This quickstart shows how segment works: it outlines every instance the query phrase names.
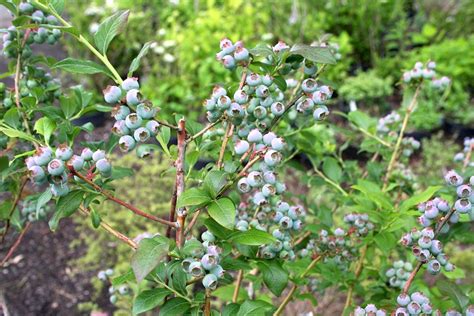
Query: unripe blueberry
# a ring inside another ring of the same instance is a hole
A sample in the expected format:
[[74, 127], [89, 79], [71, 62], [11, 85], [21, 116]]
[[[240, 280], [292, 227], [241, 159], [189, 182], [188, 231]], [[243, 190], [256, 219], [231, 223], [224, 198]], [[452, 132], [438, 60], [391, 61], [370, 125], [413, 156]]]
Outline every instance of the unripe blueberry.
[[419, 303], [413, 301], [409, 303], [407, 307], [407, 311], [412, 315], [417, 315], [421, 313], [421, 307]]
[[284, 216], [280, 219], [279, 223], [280, 227], [285, 230], [292, 228], [293, 224], [293, 220], [289, 217], [288, 216]]
[[190, 264], [188, 269], [190, 274], [195, 277], [197, 277], [201, 276], [204, 272], [201, 262], [197, 261], [195, 261]]
[[420, 262], [426, 263], [429, 259], [431, 256], [431, 254], [429, 250], [427, 249], [422, 249], [419, 254], [418, 258]]
[[403, 268], [407, 271], [409, 271], [409, 272], [413, 270], [413, 266], [412, 265], [410, 262], [407, 262], [405, 263]]
[[397, 260], [399, 261], [395, 261], [393, 265], [394, 268], [397, 269], [403, 268], [404, 264], [405, 263], [401, 260]]
[[217, 100], [217, 105], [220, 110], [224, 110], [229, 108], [231, 104], [231, 100], [228, 96], [224, 95], [222, 96], [220, 96]]
[[125, 285], [123, 285], [119, 287], [118, 291], [121, 295], [125, 295], [128, 294], [129, 290], [129, 288]]
[[223, 87], [215, 85], [212, 92], [212, 97], [216, 99], [220, 98], [221, 96], [225, 96], [227, 93], [225, 89]]
[[264, 184], [262, 188], [262, 193], [265, 197], [269, 197], [275, 195], [276, 191], [276, 190], [274, 186], [270, 184]]
[[261, 98], [265, 98], [269, 95], [269, 91], [268, 87], [264, 85], [261, 85], [257, 87], [255, 92], [257, 96], [257, 97]]
[[95, 165], [98, 171], [101, 173], [107, 174], [111, 172], [111, 166], [110, 162], [105, 158], [101, 158], [103, 159], [98, 160]]
[[221, 267], [223, 266], [218, 265], [217, 266], [210, 270], [211, 274], [215, 275], [218, 278], [222, 278], [224, 276], [225, 270]]
[[46, 165], [51, 161], [52, 157], [52, 150], [48, 147], [41, 147], [37, 149], [34, 156], [33, 155], [34, 161], [37, 165], [42, 166]]
[[441, 269], [441, 264], [436, 260], [430, 260], [428, 263], [427, 269], [430, 274], [435, 275], [439, 273]]
[[261, 84], [262, 81], [260, 76], [259, 75], [255, 73], [251, 73], [251, 74], [247, 76], [246, 81], [246, 82], [249, 86], [254, 87], [260, 84]]
[[295, 220], [294, 219], [292, 228], [295, 230], [300, 230], [302, 226], [302, 221], [300, 220]]
[[247, 49], [243, 47], [238, 47], [235, 49], [234, 56], [235, 60], [239, 62], [242, 61], [247, 61], [249, 58], [249, 53]]
[[385, 274], [386, 276], [386, 277], [390, 278], [394, 276], [395, 276], [396, 270], [393, 268], [391, 268], [387, 270]]
[[82, 157], [84, 161], [88, 161], [92, 159], [93, 157], [93, 153], [91, 149], [86, 147], [86, 148], [83, 149], [81, 153], [81, 159]]
[[93, 153], [92, 158], [95, 161], [97, 161], [106, 157], [106, 156], [105, 152], [106, 151], [98, 149], [100, 150], [97, 150]]
[[464, 199], [459, 199], [455, 202], [455, 206], [454, 206], [456, 210], [457, 211], [462, 214], [464, 214], [468, 213], [471, 209], [472, 206], [470, 201], [467, 199], [462, 198]]
[[132, 113], [126, 116], [125, 123], [126, 125], [129, 129], [134, 130], [141, 126], [143, 120], [142, 119], [137, 113]]
[[277, 137], [275, 133], [271, 132], [266, 133], [268, 134], [263, 135], [263, 141], [267, 146], [271, 146], [271, 143], [273, 139]]
[[240, 118], [244, 116], [245, 114], [245, 112], [242, 106], [239, 104], [235, 102], [232, 102], [230, 108], [228, 111], [229, 115], [234, 118]]
[[204, 241], [213, 242], [215, 241], [215, 236], [209, 231], [204, 231], [201, 235], [201, 239]]
[[432, 240], [427, 236], [423, 236], [418, 240], [418, 244], [421, 248], [425, 249], [429, 249], [431, 248]]
[[35, 165], [28, 168], [28, 174], [32, 181], [36, 183], [41, 183], [46, 177], [45, 171], [44, 171], [42, 167]]
[[36, 12], [33, 12], [32, 16], [32, 20], [37, 23], [42, 23], [44, 18], [44, 15], [42, 11], [38, 10], [34, 11]]
[[109, 299], [110, 303], [112, 304], [116, 304], [118, 299], [116, 295], [111, 295]]
[[55, 25], [59, 22], [58, 21], [56, 17], [52, 15], [48, 15], [46, 18], [48, 24]]
[[400, 308], [397, 308], [394, 315], [397, 316], [409, 316], [408, 312], [407, 312], [406, 308], [402, 307], [398, 307]]
[[58, 197], [64, 196], [68, 194], [69, 192], [69, 186], [68, 188], [67, 184], [51, 184], [51, 192], [53, 196]]
[[[449, 222], [453, 224], [455, 224], [459, 222], [460, 214], [460, 213], [456, 211], [457, 212], [452, 213], [451, 217], [449, 218]], [[447, 226], [446, 224], [443, 226]]]
[[48, 168], [47, 166], [48, 173], [54, 176], [58, 176], [62, 174], [65, 170], [64, 164], [61, 160], [57, 159], [52, 159], [48, 164]]
[[247, 180], [247, 178], [241, 178], [238, 182], [237, 186], [240, 192], [245, 193], [246, 193], [250, 192], [251, 188]]
[[253, 197], [252, 200], [255, 205], [260, 205], [258, 206], [265, 205], [267, 203], [267, 199], [266, 198], [262, 192], [256, 192]]
[[114, 107], [112, 111], [112, 116], [117, 120], [124, 120], [129, 113], [130, 115], [130, 110], [128, 106], [124, 106], [118, 105]]
[[114, 104], [118, 102], [120, 99], [122, 95], [122, 91], [119, 87], [115, 86], [107, 86], [107, 88], [103, 90], [104, 98], [106, 102], [110, 104]]
[[130, 132], [129, 128], [126, 125], [125, 120], [119, 120], [115, 122], [111, 130], [112, 130], [113, 133], [119, 135], [119, 136], [128, 135]]
[[448, 185], [457, 186], [463, 185], [462, 184], [463, 182], [463, 178], [453, 170], [449, 170], [445, 176], [445, 179]]
[[280, 163], [282, 157], [280, 153], [274, 150], [268, 150], [264, 157], [264, 159], [265, 163], [269, 166], [274, 166]]
[[286, 185], [284, 183], [280, 182], [276, 182], [275, 184], [276, 190], [278, 194], [281, 194], [286, 191]]
[[323, 120], [328, 116], [329, 112], [328, 108], [326, 106], [323, 106], [316, 108], [313, 113], [313, 118], [318, 121]]
[[123, 90], [128, 91], [134, 89], [139, 89], [139, 85], [138, 78], [134, 77], [131, 77], [124, 80], [121, 86]]
[[452, 263], [448, 262], [444, 265], [445, 271], [450, 272], [454, 270], [455, 268], [455, 267]]
[[217, 266], [218, 262], [218, 259], [215, 255], [207, 254], [201, 258], [201, 264], [204, 269], [208, 270], [212, 269]]
[[296, 105], [296, 110], [300, 113], [307, 113], [313, 110], [314, 106], [314, 102], [309, 98], [306, 98], [304, 99]]
[[253, 143], [257, 143], [261, 141], [263, 137], [261, 132], [257, 129], [254, 129], [250, 131], [248, 136], [247, 139], [249, 142]]
[[132, 136], [128, 135], [123, 135], [119, 140], [119, 147], [122, 151], [127, 152], [132, 150], [135, 148], [136, 144], [135, 140]]
[[30, 167], [36, 166], [36, 164], [33, 157], [27, 157], [25, 160], [25, 164], [27, 168], [32, 168]]
[[279, 116], [283, 115], [283, 114], [285, 110], [285, 106], [280, 102], [274, 102], [271, 106], [271, 111], [275, 116]]
[[20, 2], [18, 6], [18, 8], [21, 14], [29, 14], [33, 12], [34, 11], [34, 7], [29, 3], [25, 2]]
[[138, 142], [145, 142], [149, 139], [150, 135], [150, 133], [148, 129], [143, 127], [138, 127], [134, 132], [134, 139]]
[[265, 171], [263, 174], [263, 179], [265, 183], [271, 184], [275, 184], [276, 180], [276, 173], [272, 171]]
[[151, 119], [156, 115], [157, 109], [158, 108], [155, 108], [143, 103], [142, 103], [138, 105], [136, 111], [139, 116], [144, 119]]
[[303, 91], [307, 93], [311, 93], [317, 90], [317, 85], [316, 80], [315, 80], [311, 78], [307, 78], [309, 79], [305, 79], [302, 83], [302, 87], [301, 85]]
[[107, 276], [104, 271], [99, 271], [97, 275], [97, 277], [100, 279], [98, 280], [105, 281], [107, 280]]
[[216, 107], [216, 100], [213, 98], [209, 99], [207, 99], [203, 101], [203, 105], [206, 109], [208, 111], [213, 111]]
[[431, 247], [430, 249], [432, 254], [436, 256], [442, 252], [442, 243], [438, 240], [432, 240]]
[[245, 91], [238, 89], [234, 94], [234, 100], [239, 104], [243, 104], [247, 103], [248, 99], [248, 96]]
[[135, 106], [139, 104], [140, 103], [140, 99], [139, 90], [137, 89], [132, 89], [126, 92], [126, 101], [128, 105]]
[[188, 273], [190, 272], [189, 269], [189, 268], [191, 264], [192, 263], [196, 261], [192, 258], [188, 258], [184, 259], [181, 263], [181, 265], [184, 271]]
[[84, 159], [80, 156], [76, 155], [72, 155], [74, 156], [70, 159], [69, 159], [67, 163], [66, 163], [68, 167], [72, 167], [73, 169], [77, 171], [82, 170], [82, 169], [84, 166]]
[[274, 150], [281, 151], [285, 147], [285, 143], [283, 139], [281, 138], [276, 138], [271, 141], [271, 146]]
[[55, 152], [56, 156], [56, 158], [66, 161], [70, 159], [72, 157], [73, 153], [72, 149], [66, 145], [64, 144], [60, 144], [62, 145], [59, 145]]

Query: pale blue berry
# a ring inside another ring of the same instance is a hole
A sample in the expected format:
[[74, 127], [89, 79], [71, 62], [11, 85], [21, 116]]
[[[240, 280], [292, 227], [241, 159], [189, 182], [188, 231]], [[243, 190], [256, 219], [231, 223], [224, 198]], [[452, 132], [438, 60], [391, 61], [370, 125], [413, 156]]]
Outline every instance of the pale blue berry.
[[268, 87], [264, 85], [261, 85], [257, 87], [255, 92], [257, 97], [261, 98], [265, 98], [269, 95], [269, 91]]
[[296, 104], [296, 110], [300, 113], [308, 113], [312, 111], [314, 107], [314, 103], [310, 98], [306, 98]]
[[274, 138], [271, 143], [271, 146], [274, 150], [279, 151], [283, 150], [285, 146], [285, 143], [283, 139], [281, 138]]
[[135, 148], [136, 144], [135, 140], [132, 136], [128, 135], [123, 135], [119, 140], [119, 147], [122, 151], [127, 152], [132, 150]]
[[235, 102], [240, 103], [238, 104], [243, 104], [247, 103], [248, 99], [248, 96], [246, 92], [242, 90], [238, 89], [234, 94], [234, 98]]
[[263, 137], [261, 132], [257, 129], [254, 129], [250, 131], [247, 137], [247, 140], [251, 143], [256, 143], [261, 142]]
[[395, 314], [397, 316], [409, 316], [408, 312], [407, 312], [406, 308], [402, 307], [400, 307], [396, 309]]
[[157, 108], [155, 108], [143, 103], [139, 104], [138, 105], [136, 111], [139, 116], [143, 119], [152, 119], [156, 114]]
[[472, 188], [468, 185], [459, 185], [456, 190], [458, 197], [462, 198], [466, 198], [470, 196], [472, 193]]
[[407, 306], [407, 310], [409, 314], [413, 315], [417, 315], [421, 313], [421, 307], [419, 303], [412, 301]]
[[452, 263], [448, 262], [444, 265], [445, 271], [450, 272], [454, 270], [455, 268], [455, 267]]
[[308, 93], [312, 93], [316, 90], [318, 86], [317, 85], [316, 80], [315, 80], [311, 78], [307, 78], [309, 79], [305, 79], [302, 83], [302, 85], [301, 87], [304, 92]]
[[28, 168], [28, 174], [32, 181], [36, 183], [40, 183], [45, 180], [46, 176], [45, 172], [42, 167], [35, 165]]
[[243, 47], [238, 47], [235, 49], [234, 56], [235, 60], [239, 62], [242, 61], [247, 61], [249, 58], [249, 53], [247, 49]]
[[236, 62], [234, 58], [230, 55], [227, 55], [223, 57], [221, 61], [225, 68], [231, 70], [235, 69], [236, 65]]
[[254, 110], [253, 115], [258, 119], [263, 119], [265, 118], [267, 114], [267, 110], [262, 106], [257, 106]]
[[266, 198], [263, 194], [262, 192], [256, 192], [253, 197], [252, 200], [255, 205], [259, 205], [259, 206], [263, 205], [267, 203], [267, 199]]
[[463, 181], [463, 178], [453, 170], [451, 170], [447, 172], [445, 176], [445, 179], [448, 185], [457, 186], [458, 186], [462, 185]]
[[113, 133], [119, 136], [128, 135], [130, 132], [129, 128], [126, 125], [125, 120], [119, 120], [115, 122], [111, 130], [112, 130]]
[[95, 161], [97, 161], [106, 157], [106, 156], [105, 152], [106, 151], [98, 149], [100, 150], [97, 150], [93, 153], [92, 158]]
[[52, 157], [52, 150], [48, 147], [41, 147], [37, 149], [34, 156], [33, 155], [34, 161], [37, 165], [42, 166], [46, 165], [51, 161]]
[[138, 142], [146, 142], [150, 137], [150, 131], [146, 128], [142, 127], [138, 127], [134, 132], [134, 139]]
[[81, 153], [81, 157], [86, 161], [92, 160], [93, 155], [93, 151], [89, 148], [84, 148]]
[[280, 219], [279, 223], [280, 227], [285, 230], [292, 228], [293, 224], [293, 220], [289, 217], [288, 216], [284, 216]]
[[264, 184], [262, 188], [262, 193], [265, 197], [269, 197], [275, 195], [276, 191], [275, 187], [273, 185], [269, 184]]
[[201, 239], [204, 241], [213, 242], [215, 241], [215, 236], [209, 231], [204, 231], [201, 235]]
[[268, 134], [263, 135], [263, 141], [265, 145], [270, 146], [271, 146], [271, 143], [273, 139], [277, 137], [275, 133], [271, 132], [266, 133]]
[[201, 259], [201, 263], [202, 267], [206, 270], [210, 270], [216, 267], [218, 263], [218, 259], [215, 255], [209, 254], [205, 254]]
[[468, 200], [470, 199], [457, 199], [454, 206], [456, 210], [456, 211], [462, 214], [466, 214], [466, 213], [470, 212], [470, 211], [472, 207], [471, 202]]
[[246, 193], [250, 192], [251, 188], [251, 187], [248, 182], [247, 178], [241, 178], [238, 182], [237, 186], [240, 192], [245, 193]]
[[317, 108], [316, 108], [313, 113], [313, 118], [318, 121], [324, 120], [329, 114], [329, 111], [327, 107], [325, 106], [321, 106]]
[[190, 263], [188, 270], [191, 275], [195, 277], [199, 277], [203, 275], [204, 274], [204, 270], [202, 266], [201, 262], [197, 261], [193, 261], [195, 262]]
[[124, 120], [129, 113], [130, 115], [130, 109], [128, 106], [124, 106], [118, 105], [112, 110], [112, 116], [117, 120]]
[[269, 150], [265, 153], [264, 158], [264, 160], [267, 165], [270, 166], [274, 166], [281, 162], [282, 157], [280, 153], [274, 150]]
[[221, 51], [225, 54], [230, 54], [234, 52], [235, 48], [235, 47], [232, 42], [227, 38], [225, 38], [220, 41], [220, 47]]
[[215, 85], [212, 92], [212, 97], [215, 99], [217, 99], [221, 97], [221, 96], [225, 96], [227, 93], [225, 89], [223, 87], [219, 86]]
[[81, 156], [75, 155], [68, 160], [67, 165], [68, 167], [72, 167], [74, 170], [78, 171], [83, 169], [85, 161], [84, 160]]
[[63, 162], [59, 159], [52, 159], [48, 164], [48, 168], [47, 166], [48, 173], [54, 176], [58, 176], [62, 174], [65, 170], [65, 167]]
[[271, 106], [271, 111], [275, 116], [279, 116], [283, 115], [283, 114], [285, 110], [285, 106], [280, 102], [274, 102]]
[[276, 180], [276, 173], [272, 171], [265, 171], [263, 174], [263, 179], [265, 183], [271, 184], [275, 184]]
[[127, 104], [131, 106], [135, 106], [139, 104], [140, 102], [140, 94], [138, 89], [132, 89], [126, 92], [126, 100]]
[[98, 171], [102, 174], [107, 174], [111, 172], [111, 163], [105, 158], [101, 158], [103, 159], [98, 160], [95, 165]]
[[228, 96], [224, 95], [222, 96], [220, 96], [217, 100], [217, 105], [220, 110], [224, 110], [229, 108], [231, 104], [232, 103], [230, 98]]
[[138, 78], [134, 77], [131, 77], [124, 80], [121, 86], [123, 90], [128, 91], [134, 89], [139, 89], [140, 86], [139, 85]]
[[272, 85], [274, 78], [268, 74], [265, 75], [261, 77], [262, 83], [264, 85], [268, 87]]
[[441, 269], [441, 264], [436, 260], [430, 260], [428, 263], [427, 268], [428, 272], [433, 275], [435, 275], [439, 273]]
[[225, 270], [221, 267], [223, 266], [218, 265], [217, 266], [210, 270], [211, 274], [215, 275], [218, 278], [222, 278], [224, 276]]
[[125, 123], [126, 125], [129, 129], [134, 130], [141, 126], [143, 120], [142, 119], [137, 113], [132, 113], [126, 116]]
[[55, 197], [59, 197], [67, 195], [69, 192], [69, 187], [66, 185], [68, 184], [51, 184], [51, 192]]
[[64, 144], [60, 144], [62, 145], [59, 145], [55, 152], [56, 158], [66, 161], [70, 159], [71, 158], [73, 154], [73, 150], [68, 146]]
[[118, 102], [120, 99], [122, 95], [122, 91], [119, 87], [115, 86], [107, 86], [107, 88], [103, 90], [104, 98], [106, 102], [110, 104], [114, 104]]
[[254, 73], [252, 73], [246, 77], [246, 82], [249, 86], [254, 87], [262, 83], [261, 78], [258, 74]]

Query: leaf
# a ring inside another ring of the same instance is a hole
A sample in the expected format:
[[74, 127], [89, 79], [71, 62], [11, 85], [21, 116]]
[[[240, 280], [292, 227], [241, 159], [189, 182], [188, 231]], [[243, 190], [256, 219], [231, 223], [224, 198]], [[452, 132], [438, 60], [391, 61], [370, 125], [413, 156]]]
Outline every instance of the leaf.
[[18, 128], [20, 125], [20, 116], [17, 108], [16, 107], [12, 107], [4, 114], [3, 119], [5, 123], [14, 128]]
[[389, 255], [391, 250], [395, 247], [396, 243], [396, 239], [391, 232], [381, 232], [374, 237], [374, 239], [379, 248], [383, 251], [385, 255]]
[[264, 57], [269, 55], [273, 53], [272, 49], [267, 45], [265, 44], [260, 43], [255, 47], [249, 50], [249, 52], [253, 55], [258, 56], [262, 56]]
[[168, 301], [160, 308], [160, 312], [159, 315], [161, 316], [170, 315], [168, 316], [182, 315], [191, 307], [190, 303], [186, 300], [182, 298], [177, 297]]
[[318, 63], [327, 64], [336, 64], [336, 60], [331, 51], [329, 47], [319, 47], [311, 46], [304, 44], [295, 44], [290, 50], [290, 52], [301, 55], [308, 60]]
[[12, 2], [5, 0], [0, 0], [0, 5], [4, 6], [5, 7], [12, 13], [16, 13], [16, 7]]
[[259, 246], [272, 243], [276, 240], [273, 236], [266, 232], [256, 229], [251, 229], [247, 231], [239, 231], [232, 234], [229, 238], [230, 241], [241, 244], [255, 246]]
[[274, 295], [280, 296], [283, 291], [286, 287], [288, 282], [288, 273], [282, 268], [281, 264], [276, 261], [272, 260], [263, 260], [258, 262], [258, 266], [263, 275], [263, 280], [265, 284]]
[[171, 291], [161, 288], [155, 288], [150, 290], [146, 290], [142, 292], [134, 299], [133, 304], [132, 311], [134, 315], [142, 313], [150, 310], [158, 306], [162, 303], [164, 299], [167, 295], [171, 294]]
[[225, 197], [212, 202], [208, 207], [208, 213], [216, 222], [225, 227], [231, 229], [233, 228], [235, 220], [236, 210], [235, 206], [233, 202], [230, 198]]
[[434, 194], [442, 188], [441, 186], [431, 186], [421, 193], [417, 194], [402, 202], [400, 206], [400, 212], [403, 213], [407, 211], [414, 206], [426, 201], [431, 198]]
[[65, 1], [63, 0], [50, 0], [50, 1], [49, 5], [59, 14], [60, 14], [64, 11]]
[[205, 218], [204, 224], [210, 232], [211, 231], [217, 238], [225, 240], [232, 234], [232, 230], [230, 230], [219, 225], [216, 221], [211, 218], [207, 218], [206, 220]]
[[150, 46], [152, 43], [153, 42], [148, 42], [144, 44], [139, 53], [133, 60], [130, 66], [129, 70], [128, 77], [131, 77], [133, 73], [134, 72], [139, 68], [141, 59], [148, 53]]
[[230, 316], [235, 315], [237, 314], [240, 307], [240, 305], [236, 303], [231, 303], [225, 305], [222, 310], [222, 316]]
[[373, 120], [366, 113], [359, 111], [350, 111], [348, 115], [349, 120], [355, 125], [367, 131], [368, 131], [371, 126], [373, 125]]
[[134, 274], [132, 269], [129, 269], [127, 272], [119, 276], [112, 279], [111, 284], [115, 287], [116, 287], [127, 282], [135, 280], [134, 279]]
[[206, 189], [210, 194], [212, 198], [215, 198], [223, 187], [224, 187], [227, 181], [227, 173], [223, 171], [217, 170], [211, 170], [206, 176], [204, 180], [204, 186]]
[[80, 190], [75, 190], [70, 192], [66, 195], [59, 198], [56, 207], [56, 211], [52, 217], [49, 222], [49, 226], [52, 231], [56, 230], [60, 219], [67, 217], [73, 214], [79, 207], [82, 202], [83, 198], [84, 192]]
[[0, 157], [0, 172], [1, 172], [8, 168], [9, 166], [9, 160], [8, 156], [5, 155]]
[[439, 280], [436, 284], [441, 293], [445, 295], [450, 297], [451, 300], [456, 303], [461, 310], [465, 309], [469, 303], [469, 297], [464, 293], [463, 292], [459, 286], [451, 282], [443, 280]]
[[177, 206], [178, 208], [186, 206], [202, 206], [210, 202], [211, 198], [209, 194], [204, 190], [197, 188], [191, 188], [185, 191], [184, 191], [178, 199]]
[[98, 228], [100, 226], [101, 220], [100, 214], [93, 208], [91, 206], [91, 213], [90, 211], [91, 218], [91, 222], [94, 228]]
[[168, 252], [169, 248], [169, 241], [166, 237], [156, 236], [152, 238], [146, 238], [140, 241], [139, 246], [135, 253], [133, 255], [131, 264], [136, 278], [139, 283], [164, 259]]
[[99, 51], [104, 55], [106, 54], [109, 45], [115, 36], [122, 32], [127, 22], [130, 11], [126, 10], [127, 11], [119, 11], [113, 15], [104, 20], [99, 26], [98, 30], [94, 35], [94, 40], [97, 47]]
[[38, 219], [40, 217], [38, 217], [40, 209], [49, 202], [52, 198], [52, 193], [50, 188], [48, 187], [39, 197], [37, 200], [36, 207], [36, 213]]
[[81, 60], [73, 58], [66, 58], [54, 64], [51, 68], [54, 69], [60, 69], [68, 72], [82, 74], [90, 74], [103, 73], [113, 78], [113, 77], [107, 69], [107, 68], [92, 61], [86, 60]]
[[247, 300], [242, 303], [240, 308], [237, 314], [235, 315], [240, 316], [248, 316], [250, 315], [254, 316], [261, 315], [265, 315], [267, 311], [271, 310], [274, 306], [271, 304], [261, 300], [257, 300], [253, 301], [249, 300]]
[[338, 162], [335, 158], [330, 157], [326, 157], [324, 160], [323, 165], [323, 171], [326, 176], [332, 180], [336, 182], [339, 182], [342, 176], [342, 170]]
[[287, 84], [285, 80], [282, 76], [277, 76], [274, 78], [274, 82], [277, 86], [282, 92], [285, 92], [287, 88]]
[[34, 130], [38, 132], [39, 134], [43, 135], [46, 143], [49, 144], [49, 141], [51, 136], [55, 130], [56, 128], [56, 124], [54, 121], [47, 117], [43, 117], [36, 121], [36, 122], [34, 126]]
[[37, 143], [39, 144], [38, 140], [27, 134], [19, 130], [12, 129], [12, 128], [6, 125], [0, 125], [0, 132], [4, 133], [6, 135], [11, 138], [19, 138], [32, 142]]

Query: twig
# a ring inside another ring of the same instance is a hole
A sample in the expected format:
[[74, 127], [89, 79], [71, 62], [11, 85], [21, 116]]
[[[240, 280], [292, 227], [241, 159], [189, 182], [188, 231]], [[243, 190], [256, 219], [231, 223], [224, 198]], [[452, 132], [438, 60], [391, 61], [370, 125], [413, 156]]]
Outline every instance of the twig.
[[[273, 315], [273, 316], [277, 316], [281, 314], [284, 310], [287, 304], [291, 301], [294, 294], [297, 288], [297, 284], [293, 284], [293, 285], [290, 289], [290, 290], [276, 311]], [[317, 255], [312, 261], [301, 275], [300, 275], [299, 279], [301, 279], [305, 277], [312, 269], [316, 264], [318, 261], [322, 259], [322, 255]]]
[[384, 146], [389, 147], [387, 148], [392, 148], [392, 145], [389, 143], [385, 141], [379, 137], [375, 135], [370, 133], [366, 130], [360, 127], [356, 126], [357, 129], [367, 136], [371, 138], [372, 138], [377, 141]]
[[116, 203], [125, 207], [130, 210], [134, 213], [138, 215], [157, 222], [167, 225], [171, 227], [177, 227], [177, 224], [174, 222], [168, 221], [153, 215], [145, 212], [130, 204], [120, 199], [115, 197], [109, 192], [103, 189], [92, 181], [80, 173], [75, 170], [71, 167], [69, 169], [73, 175], [77, 176], [91, 186], [97, 191], [103, 195], [108, 199]]
[[3, 267], [5, 264], [11, 257], [15, 251], [19, 246], [25, 234], [31, 226], [31, 222], [28, 222], [25, 227], [20, 234], [13, 245], [12, 245], [7, 254], [1, 262], [0, 265], [0, 267]]
[[8, 214], [8, 217], [6, 221], [5, 229], [2, 235], [0, 243], [3, 243], [6, 235], [7, 235], [10, 225], [11, 222], [10, 219], [14, 212], [21, 198], [22, 193], [28, 180], [29, 179], [25, 177], [23, 181], [20, 186], [19, 190], [15, 198]]
[[[178, 123], [178, 127], [179, 127], [177, 140], [178, 152], [178, 156], [175, 163], [176, 165], [176, 200], [184, 191], [185, 182], [184, 175], [185, 156], [186, 144], [186, 137], [185, 120], [183, 117]], [[186, 214], [186, 208], [180, 208], [176, 210], [178, 227], [176, 233], [176, 243], [179, 248], [183, 245], [184, 241], [184, 234]]]
[[201, 209], [199, 209], [195, 211], [191, 220], [188, 224], [185, 230], [184, 234], [185, 236], [190, 233], [193, 227], [197, 221], [198, 218], [201, 212]]
[[383, 187], [383, 191], [387, 190], [388, 182], [398, 157], [399, 152], [403, 137], [408, 124], [409, 119], [411, 115], [414, 110], [419, 92], [421, 88], [420, 84], [416, 89], [411, 101], [406, 110], [406, 113], [402, 123], [402, 126], [394, 149], [387, 169]]
[[318, 169], [315, 167], [313, 168], [316, 174], [322, 178], [323, 178], [324, 181], [331, 185], [339, 191], [346, 197], [349, 195], [341, 186], [332, 180], [330, 179], [322, 172]]
[[227, 145], [228, 142], [233, 133], [234, 125], [228, 121], [228, 124], [223, 141], [221, 147], [219, 154], [219, 157], [217, 163], [217, 169], [219, 170], [221, 169], [223, 164], [223, 160], [225, 152]]
[[305, 239], [311, 235], [311, 232], [310, 231], [306, 231], [305, 233], [296, 240], [293, 246], [297, 246], [298, 245], [302, 242], [305, 240], [303, 239]]
[[237, 278], [233, 294], [232, 302], [235, 303], [237, 302], [239, 294], [239, 292], [243, 278], [243, 271], [242, 269], [238, 271]]
[[211, 291], [208, 289], [206, 289], [205, 296], [204, 311], [203, 309], [204, 315], [205, 316], [210, 316], [211, 314], [211, 301], [210, 303]]
[[[115, 237], [119, 239], [134, 249], [137, 249], [138, 247], [137, 243], [128, 237], [112, 228], [111, 226], [102, 220], [101, 219], [100, 225], [103, 229]], [[90, 211], [84, 207], [80, 205], [79, 209], [85, 216], [89, 216], [90, 215]]]
[[178, 127], [167, 122], [161, 120], [155, 119], [160, 125], [166, 126], [174, 130], [178, 130]]
[[471, 142], [469, 149], [463, 162], [463, 166], [462, 170], [464, 173], [467, 167], [470, 162], [470, 157], [471, 159], [472, 152], [474, 149], [474, 143]]
[[[363, 263], [365, 259], [368, 247], [367, 243], [361, 250], [361, 254], [357, 263], [355, 271], [355, 281], [356, 283], [360, 275], [363, 269]], [[349, 287], [344, 307], [344, 311], [349, 307], [352, 301], [352, 297], [355, 284], [355, 283], [352, 283]]]
[[222, 117], [216, 121], [208, 125], [197, 133], [188, 138], [186, 142], [189, 143], [195, 140], [200, 137], [209, 130], [211, 129], [220, 123], [221, 123], [222, 119]]

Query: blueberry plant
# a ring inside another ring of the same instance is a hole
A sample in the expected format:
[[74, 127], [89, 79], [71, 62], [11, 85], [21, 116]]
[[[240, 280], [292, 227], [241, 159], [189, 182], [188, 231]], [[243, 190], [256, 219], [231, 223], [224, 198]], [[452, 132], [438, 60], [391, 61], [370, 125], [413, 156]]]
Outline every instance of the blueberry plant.
[[[385, 315], [383, 308], [400, 315], [433, 314], [436, 309], [422, 290], [428, 289], [420, 275], [425, 269], [432, 275], [453, 273], [454, 267], [442, 247], [454, 230], [465, 230], [474, 216], [471, 204], [474, 200], [471, 155], [474, 143], [469, 140], [463, 153], [456, 155], [455, 160], [461, 161], [460, 174], [452, 170], [445, 174], [446, 187], [430, 187], [420, 193], [415, 176], [409, 169], [409, 158], [420, 149], [420, 142], [405, 133], [422, 91], [440, 92], [450, 85], [450, 78], [437, 76], [435, 62], [418, 63], [401, 78], [405, 98], [399, 110], [377, 120], [357, 110], [348, 113], [334, 112], [346, 119], [353, 130], [341, 132], [347, 142], [343, 145], [356, 144], [364, 152], [372, 154], [363, 172], [352, 162], [343, 160], [324, 139], [332, 127], [323, 120], [328, 116], [333, 90], [324, 82], [324, 70], [340, 58], [332, 45], [290, 45], [280, 41], [272, 47], [263, 45], [248, 49], [242, 41], [221, 40], [216, 62], [235, 74], [236, 82], [214, 85], [203, 104], [207, 122], [205, 126], [178, 114], [166, 120], [159, 115], [160, 108], [140, 92], [140, 80], [133, 76], [151, 44], [145, 44], [125, 75], [119, 74], [107, 57], [108, 45], [125, 27], [130, 12], [120, 11], [103, 21], [93, 35], [82, 34], [61, 16], [65, 5], [62, 0], [0, 1], [13, 14], [13, 25], [3, 31], [3, 55], [12, 61], [6, 76], [13, 76], [13, 87], [1, 86], [0, 132], [2, 189], [13, 197], [1, 203], [2, 241], [13, 227], [20, 233], [1, 264], [6, 264], [33, 221], [47, 219], [52, 231], [59, 228], [60, 220], [78, 212], [90, 217], [93, 227], [102, 229], [130, 247], [132, 255], [130, 269], [119, 274], [106, 267], [96, 276], [109, 287], [110, 301], [129, 300], [131, 313], [138, 314], [158, 308], [161, 315], [266, 315], [283, 315], [290, 301], [308, 299], [315, 303], [314, 295], [333, 285], [343, 291], [345, 299], [344, 313], [358, 315]], [[114, 194], [113, 180], [134, 174], [129, 170], [110, 164], [113, 151], [136, 153], [137, 159], [152, 159], [159, 152], [171, 161], [175, 179], [167, 218], [146, 212]], [[134, 239], [119, 232], [105, 221], [101, 207], [103, 200], [110, 200], [137, 215], [157, 223], [156, 232], [144, 232]], [[60, 61], [32, 53], [31, 45], [54, 44], [65, 33], [90, 50], [99, 62], [69, 58]], [[84, 75], [103, 74], [110, 78], [111, 84], [103, 89], [103, 101], [95, 105], [93, 93], [77, 85], [67, 92], [46, 68]], [[310, 188], [317, 184], [329, 190], [330, 201], [318, 200], [311, 194], [300, 197], [285, 180], [297, 153], [307, 157], [312, 167], [302, 176], [300, 183]], [[94, 136], [92, 123], [77, 125], [74, 121], [93, 111], [109, 112], [115, 122], [106, 141], [85, 141], [84, 132]], [[445, 281], [442, 292], [453, 299], [448, 307], [473, 315], [468, 296], [456, 285]], [[341, 218], [333, 221], [331, 211], [325, 211], [321, 204], [328, 205], [337, 215], [344, 209]], [[210, 161], [203, 169], [193, 168], [200, 158]], [[366, 308], [356, 307], [353, 297], [363, 298]]]

